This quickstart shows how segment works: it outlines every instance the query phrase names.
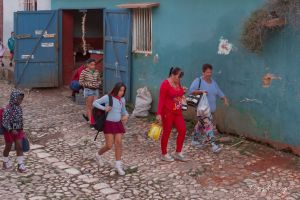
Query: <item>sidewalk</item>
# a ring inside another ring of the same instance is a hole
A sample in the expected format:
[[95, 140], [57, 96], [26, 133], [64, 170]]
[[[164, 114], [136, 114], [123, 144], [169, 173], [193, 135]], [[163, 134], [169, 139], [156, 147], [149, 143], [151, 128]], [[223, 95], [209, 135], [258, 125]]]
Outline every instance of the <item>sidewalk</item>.
[[[99, 169], [94, 160], [94, 156], [97, 150], [104, 142], [104, 136], [100, 134], [97, 141], [93, 141], [95, 134], [81, 117], [85, 107], [76, 105], [68, 98], [71, 92], [64, 88], [58, 89], [45, 89], [26, 91], [24, 103], [24, 114], [26, 131], [34, 144], [31, 150], [26, 156], [29, 172], [23, 175], [14, 171], [6, 171], [0, 170], [0, 199], [101, 199], [132, 199], [136, 200], [145, 199], [199, 200], [204, 199], [254, 199], [269, 200], [284, 199], [295, 200], [300, 198], [300, 158], [290, 154], [276, 151], [268, 147], [231, 136], [221, 136], [223, 151], [219, 154], [213, 154], [209, 148], [203, 149], [194, 148], [190, 144], [191, 134], [187, 135], [183, 151], [192, 159], [187, 163], [179, 162], [167, 163], [160, 161], [160, 143], [149, 140], [146, 136], [150, 122], [146, 119], [140, 119], [130, 118], [124, 138], [123, 149], [123, 158], [126, 168], [127, 176], [119, 177], [113, 169], [114, 155], [113, 151], [105, 155], [107, 162], [105, 166]], [[10, 86], [0, 80], [0, 105], [6, 104], [9, 93]], [[169, 148], [172, 153], [175, 148], [175, 133], [170, 139]], [[3, 150], [3, 139], [0, 138], [0, 150]]]

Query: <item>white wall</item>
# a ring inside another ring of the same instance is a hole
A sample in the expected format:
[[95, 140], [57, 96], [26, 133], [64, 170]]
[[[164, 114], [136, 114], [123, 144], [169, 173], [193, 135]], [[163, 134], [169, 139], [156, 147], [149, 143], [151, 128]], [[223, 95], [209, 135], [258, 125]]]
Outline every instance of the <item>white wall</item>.
[[37, 10], [50, 10], [51, 8], [51, 0], [37, 0]]
[[[24, 0], [3, 0], [3, 41], [6, 46], [7, 46], [7, 40], [9, 39], [11, 31], [13, 31], [14, 27], [13, 16], [14, 16], [14, 12], [19, 11], [23, 11], [24, 9], [24, 3], [23, 5]], [[37, 9], [40, 10], [50, 10], [51, 8], [51, 0], [37, 0]]]
[[19, 10], [21, 10], [21, 1], [19, 0], [3, 0], [3, 41], [6, 46], [7, 46], [7, 40], [9, 39], [11, 31], [13, 30], [13, 13]]

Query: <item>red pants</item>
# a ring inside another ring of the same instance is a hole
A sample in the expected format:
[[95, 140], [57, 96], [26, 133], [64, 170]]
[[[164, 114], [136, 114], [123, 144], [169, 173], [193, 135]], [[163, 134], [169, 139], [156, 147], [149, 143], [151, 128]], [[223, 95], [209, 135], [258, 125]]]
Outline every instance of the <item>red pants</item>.
[[178, 153], [182, 151], [182, 149], [185, 137], [186, 131], [186, 127], [184, 119], [182, 114], [174, 114], [170, 113], [168, 114], [164, 114], [162, 115], [162, 119], [163, 131], [161, 141], [161, 150], [163, 155], [167, 154], [167, 148], [168, 142], [173, 125], [174, 125], [178, 132], [176, 143], [176, 152], [178, 152]]

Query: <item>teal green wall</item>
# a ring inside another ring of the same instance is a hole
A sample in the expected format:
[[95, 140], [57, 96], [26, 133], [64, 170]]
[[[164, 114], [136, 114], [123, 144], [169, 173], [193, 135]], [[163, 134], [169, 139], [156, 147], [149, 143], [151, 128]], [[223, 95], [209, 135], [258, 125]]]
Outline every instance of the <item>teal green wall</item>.
[[[236, 0], [161, 0], [149, 2], [160, 2], [160, 7], [153, 9], [153, 55], [149, 56], [139, 55], [133, 55], [132, 76], [132, 83], [133, 91], [131, 95], [133, 100], [138, 87], [148, 86], [155, 98], [153, 106], [155, 110], [160, 82], [167, 76], [170, 65], [180, 65], [185, 71], [183, 85], [188, 86], [194, 78], [200, 75], [200, 71], [202, 63], [211, 63], [214, 67], [214, 77], [230, 100], [231, 104], [230, 108], [219, 107], [217, 119], [221, 129], [225, 131], [254, 136], [295, 146], [300, 147], [300, 129], [298, 125], [298, 119], [300, 119], [300, 93], [299, 89], [300, 61], [300, 39], [298, 35], [287, 27], [282, 32], [271, 35], [267, 42], [264, 52], [260, 55], [250, 53], [241, 47], [239, 40], [243, 21], [247, 19], [251, 12], [264, 4], [265, 0], [250, 0], [246, 1]], [[100, 7], [107, 8], [115, 8], [119, 4], [129, 2], [144, 2], [140, 0], [58, 0], [52, 0], [52, 9], [67, 8]], [[218, 45], [221, 35], [235, 45], [235, 49], [227, 56], [217, 54]], [[273, 80], [269, 88], [262, 88], [262, 77], [267, 73], [271, 73], [282, 78], [278, 80]], [[242, 102], [245, 98], [257, 99], [257, 102]], [[159, 57], [158, 63], [154, 63], [153, 58], [157, 53]]]

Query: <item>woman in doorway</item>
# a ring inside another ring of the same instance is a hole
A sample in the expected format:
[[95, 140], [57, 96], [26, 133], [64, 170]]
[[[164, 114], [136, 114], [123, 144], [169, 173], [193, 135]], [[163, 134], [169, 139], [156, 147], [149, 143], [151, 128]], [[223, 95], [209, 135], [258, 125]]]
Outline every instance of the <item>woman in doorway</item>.
[[[186, 89], [182, 87], [180, 81], [184, 74], [182, 70], [178, 67], [171, 67], [169, 74], [169, 78], [163, 81], [160, 87], [160, 91], [158, 103], [157, 116], [158, 123], [162, 123], [163, 128], [163, 132], [161, 140], [161, 149], [162, 153], [161, 160], [171, 162], [175, 160], [174, 159], [182, 161], [187, 161], [186, 157], [182, 153], [182, 149], [185, 137], [186, 131], [186, 127], [182, 112], [182, 99]], [[176, 152], [173, 157], [167, 153], [167, 146], [171, 131], [173, 126], [175, 126], [178, 132], [176, 144]]]
[[100, 77], [100, 73], [99, 71], [95, 69], [96, 64], [96, 60], [94, 59], [87, 59], [86, 69], [84, 69], [80, 75], [79, 82], [79, 83], [84, 89], [84, 96], [86, 99], [86, 114], [85, 119], [89, 122], [91, 127], [92, 127], [93, 122], [92, 115], [92, 107], [93, 101], [97, 99], [99, 96], [99, 90], [101, 82]]
[[[125, 106], [126, 102], [124, 97], [126, 91], [126, 87], [124, 83], [121, 82], [116, 84], [110, 94], [104, 96], [98, 100], [94, 101], [93, 106], [99, 109], [104, 110], [108, 113], [106, 120], [104, 124], [105, 143], [106, 143], [104, 147], [100, 149], [96, 155], [96, 159], [99, 166], [103, 166], [104, 162], [101, 156], [106, 152], [111, 149], [114, 144], [115, 148], [115, 159], [116, 157], [115, 167], [119, 175], [125, 175], [125, 171], [123, 169], [121, 161], [122, 149], [122, 137], [125, 132], [124, 125], [127, 121], [129, 116]], [[111, 95], [113, 102], [112, 107], [109, 106], [109, 95]], [[101, 105], [105, 103], [105, 106]]]

